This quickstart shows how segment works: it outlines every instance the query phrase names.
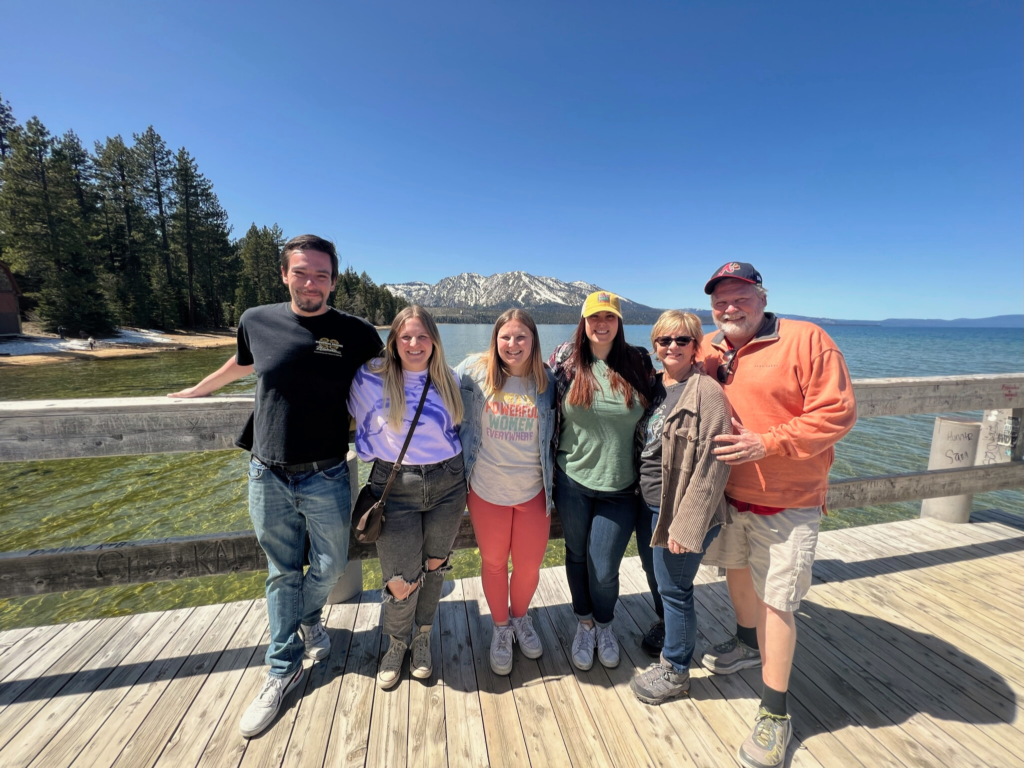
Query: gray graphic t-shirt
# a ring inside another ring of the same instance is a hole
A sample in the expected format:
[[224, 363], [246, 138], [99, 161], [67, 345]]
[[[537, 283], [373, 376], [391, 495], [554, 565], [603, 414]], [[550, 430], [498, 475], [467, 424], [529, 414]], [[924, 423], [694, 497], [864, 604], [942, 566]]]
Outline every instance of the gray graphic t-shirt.
[[535, 497], [544, 488], [539, 449], [539, 429], [536, 388], [531, 381], [528, 386], [522, 377], [508, 377], [503, 389], [485, 400], [480, 450], [470, 478], [470, 485], [474, 492], [486, 501], [496, 505], [507, 506], [524, 503]]
[[654, 388], [652, 405], [646, 416], [645, 441], [640, 457], [640, 477], [639, 481], [641, 492], [646, 503], [651, 507], [656, 509], [660, 508], [662, 492], [662, 435], [665, 416], [676, 406], [685, 386], [685, 381], [665, 387], [659, 374]]

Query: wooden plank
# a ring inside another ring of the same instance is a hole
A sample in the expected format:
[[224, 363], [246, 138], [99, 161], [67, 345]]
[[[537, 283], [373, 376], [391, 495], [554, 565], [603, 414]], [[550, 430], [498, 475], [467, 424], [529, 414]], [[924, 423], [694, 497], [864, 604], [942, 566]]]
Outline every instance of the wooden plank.
[[371, 726], [373, 701], [377, 692], [376, 677], [381, 644], [380, 607], [381, 591], [364, 592], [356, 614], [353, 635], [341, 684], [335, 716], [332, 721], [324, 766], [347, 768], [356, 768], [366, 765], [367, 748]]
[[435, 620], [431, 629], [431, 654], [433, 669], [431, 677], [410, 686], [407, 764], [410, 768], [439, 768], [448, 766], [444, 698], [443, 664], [440, 622]]
[[[605, 669], [595, 657], [593, 668], [587, 671], [572, 668], [586, 699], [598, 733], [615, 766], [648, 766], [654, 763], [623, 702], [615, 688], [617, 683], [627, 685], [633, 671], [621, 663], [616, 669]], [[544, 612], [560, 638], [565, 638], [565, 642], [559, 644], [568, 657], [571, 652], [571, 645], [578, 623], [567, 600], [567, 591], [562, 591], [565, 580], [564, 567], [543, 569], [537, 593], [538, 600], [544, 607]], [[647, 714], [634, 709], [642, 721]]]
[[322, 765], [335, 715], [343, 675], [348, 658], [359, 601], [359, 596], [354, 600], [325, 608], [323, 621], [331, 640], [330, 654], [325, 660], [313, 664], [308, 676], [305, 694], [300, 701], [291, 737], [281, 765], [285, 768]]
[[[870, 632], [846, 613], [829, 610], [811, 600], [804, 601], [799, 614], [801, 628], [814, 632], [822, 641], [852, 660], [916, 711], [922, 711], [934, 719], [936, 725], [948, 733], [973, 754], [982, 755], [989, 765], [1009, 765], [1024, 760], [1021, 751], [1024, 747], [1020, 731], [1007, 724], [993, 722], [995, 716], [920, 665], [913, 659]], [[985, 732], [977, 725], [990, 721], [992, 727]], [[1000, 734], [1006, 741], [996, 739]]]
[[853, 384], [859, 418], [905, 415], [923, 413], [945, 413], [982, 410], [989, 408], [1024, 408], [1024, 373], [1004, 374], [985, 374], [962, 376], [863, 379], [854, 379]]
[[922, 499], [969, 494], [1024, 487], [1024, 462], [1015, 462], [995, 465], [909, 473], [831, 481], [825, 506], [831, 510]]
[[259, 646], [255, 649], [210, 738], [202, 752], [198, 765], [201, 768], [228, 768], [239, 765], [250, 741], [242, 737], [239, 731], [239, 722], [243, 714], [265, 683], [268, 675], [265, 659], [269, 644], [269, 626], [262, 635]]
[[33, 655], [41, 651], [48, 643], [71, 625], [66, 624], [40, 626], [32, 628], [0, 658], [0, 681], [4, 680]]
[[[194, 766], [199, 762], [211, 737], [222, 721], [227, 707], [245, 671], [268, 631], [265, 599], [256, 600], [235, 632], [183, 718], [166, 744], [155, 765], [161, 768], [174, 768], [185, 765]], [[229, 725], [237, 730], [237, 721]]]
[[162, 397], [82, 399], [0, 402], [0, 461], [21, 461], [233, 449], [235, 438], [240, 432], [252, 410], [252, 398], [247, 396], [219, 396], [197, 399], [173, 399]]
[[0, 656], [14, 645], [23, 637], [36, 628], [30, 627], [22, 627], [0, 632]]
[[[47, 672], [53, 668], [62, 669], [65, 665], [60, 663], [65, 654], [74, 653], [75, 646], [83, 641], [92, 631], [100, 626], [100, 620], [94, 619], [69, 625], [49, 642], [30, 656], [6, 677], [0, 687], [0, 719], [8, 707], [20, 696], [30, 688], [37, 685], [41, 677], [45, 677]], [[59, 677], [55, 680], [43, 680], [44, 690], [52, 690], [54, 684], [63, 685], [68, 679]], [[80, 659], [79, 666], [88, 659]]]
[[486, 743], [491, 766], [506, 766], [514, 768], [530, 763], [527, 747], [508, 676], [494, 674], [489, 665], [489, 650], [493, 625], [480, 580], [476, 578], [459, 580], [463, 590], [473, 660], [477, 682]]
[[[556, 632], [540, 594], [534, 597], [534, 626], [540, 636], [545, 651], [536, 663], [554, 715], [553, 725], [558, 728], [573, 766], [612, 766], [612, 762], [597, 731], [597, 727], [573, 671], [573, 667], [566, 653], [567, 646]], [[548, 577], [550, 571], [559, 569], [542, 569], [539, 576], [542, 582]]]
[[515, 654], [513, 668], [519, 675], [498, 676], [490, 669], [489, 652], [494, 624], [480, 578], [462, 579], [477, 675], [480, 685], [481, 704], [489, 754], [498, 756], [490, 761], [492, 765], [506, 764], [523, 765], [525, 761], [535, 765], [554, 766], [570, 766], [571, 762], [561, 734], [550, 726], [554, 714], [543, 686], [537, 664], [519, 653]]
[[136, 615], [122, 622], [107, 620], [104, 630], [113, 629], [108, 635], [108, 641], [61, 690], [60, 695], [39, 701], [41, 705], [31, 721], [15, 734], [4, 727], [0, 732], [11, 738], [0, 752], [0, 764], [8, 767], [28, 765], [50, 740], [55, 737], [65, 724], [146, 633], [157, 623], [158, 613]]
[[189, 608], [157, 614], [157, 620], [149, 632], [142, 636], [120, 663], [78, 709], [55, 736], [45, 744], [30, 765], [40, 767], [69, 766], [117, 708], [137, 681], [153, 668], [152, 662], [159, 657], [163, 649], [176, 634], [195, 610]]
[[[732, 634], [726, 632], [722, 624], [711, 619], [704, 608], [695, 600], [697, 617], [698, 639], [690, 669], [693, 686], [691, 694], [695, 707], [700, 696], [726, 700], [740, 719], [738, 724], [734, 716], [726, 714], [725, 728], [732, 734], [727, 745], [702, 714], [699, 721], [711, 735], [700, 737], [703, 745], [698, 754], [707, 754], [710, 743], [723, 752], [717, 756], [717, 764], [727, 763], [735, 753], [739, 744], [747, 735], [756, 715], [760, 696], [756, 688], [737, 675], [723, 676], [711, 675], [696, 663], [703, 648], [726, 640]], [[638, 658], [644, 658], [638, 645], [644, 629], [655, 620], [652, 597], [638, 557], [624, 558], [620, 574], [624, 587], [619, 599], [636, 625], [635, 641], [632, 645]], [[788, 750], [788, 762], [796, 766], [821, 764], [818, 753], [839, 754], [838, 764], [854, 765], [858, 762], [834, 739], [815, 750], [801, 750], [802, 737], [794, 731], [795, 736]], [[693, 749], [694, 737], [700, 733], [691, 727], [679, 730], [679, 734], [688, 748]], [[805, 728], [818, 722], [812, 717], [800, 724]], [[664, 711], [670, 712], [681, 703], [661, 706]], [[716, 702], [715, 709], [722, 705]]]
[[[409, 653], [407, 652], [403, 663], [400, 681], [389, 690], [378, 690], [373, 703], [367, 747], [367, 766], [387, 766], [397, 768], [403, 768], [407, 765], [408, 751], [409, 694], [411, 685], [419, 683], [409, 675]], [[381, 644], [381, 658], [387, 649], [391, 640], [385, 639]]]
[[176, 730], [228, 643], [251, 608], [252, 601], [225, 604], [207, 630], [163, 689], [151, 709], [125, 744], [112, 765], [116, 768], [139, 768], [153, 765]]
[[187, 620], [161, 652], [80, 753], [75, 761], [76, 765], [92, 768], [112, 765], [118, 758], [122, 750], [157, 702], [179, 669], [185, 664], [194, 648], [201, 640], [223, 609], [222, 605], [196, 607]]
[[[441, 600], [437, 611], [441, 627], [441, 637], [448, 763], [460, 766], [488, 766], [488, 756], [483, 719], [477, 687], [468, 625], [461, 582], [455, 580], [452, 592]], [[384, 765], [368, 761], [367, 765]]]

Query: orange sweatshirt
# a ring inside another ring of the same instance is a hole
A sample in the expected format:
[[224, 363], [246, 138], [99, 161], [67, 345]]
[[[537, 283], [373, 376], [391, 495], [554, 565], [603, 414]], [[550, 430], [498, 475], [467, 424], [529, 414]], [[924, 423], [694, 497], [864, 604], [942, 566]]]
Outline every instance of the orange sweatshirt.
[[[765, 323], [753, 339], [735, 353], [731, 376], [723, 388], [740, 423], [761, 435], [768, 455], [762, 460], [733, 466], [725, 494], [737, 500], [770, 507], [795, 508], [823, 505], [826, 497], [828, 473], [834, 458], [834, 446], [856, 423], [856, 407], [850, 378], [843, 355], [823, 329], [809, 322], [778, 318], [765, 312]], [[730, 347], [722, 331], [703, 340], [702, 353], [708, 375], [715, 376]]]

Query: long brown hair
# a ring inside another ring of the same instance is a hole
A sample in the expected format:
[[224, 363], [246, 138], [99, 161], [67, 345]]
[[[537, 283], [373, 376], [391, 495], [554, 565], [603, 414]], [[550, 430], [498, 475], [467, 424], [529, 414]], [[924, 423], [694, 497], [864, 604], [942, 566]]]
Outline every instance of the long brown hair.
[[431, 315], [420, 305], [412, 305], [400, 311], [392, 323], [382, 358], [370, 364], [370, 370], [382, 375], [385, 405], [388, 413], [388, 423], [394, 430], [402, 427], [406, 403], [403, 370], [397, 344], [403, 325], [409, 320], [415, 318], [422, 322], [432, 343], [432, 350], [428, 370], [431, 384], [438, 393], [455, 425], [461, 423], [463, 416], [463, 405], [458, 386], [447, 364], [441, 342], [438, 328]]
[[525, 325], [532, 335], [533, 341], [525, 378], [532, 378], [538, 395], [546, 390], [548, 382], [544, 362], [541, 354], [539, 336], [535, 322], [525, 310], [513, 307], [501, 314], [495, 322], [488, 351], [482, 354], [475, 365], [486, 369], [484, 392], [488, 397], [503, 389], [511, 373], [508, 366], [498, 353], [497, 344], [498, 336], [502, 328], [510, 322], [517, 321]]
[[[640, 353], [628, 344], [625, 339], [622, 321], [618, 318], [618, 327], [606, 363], [609, 369], [609, 379], [612, 391], [621, 393], [630, 409], [634, 403], [634, 395], [638, 398], [642, 407], [646, 408], [650, 401], [651, 387]], [[586, 318], [581, 318], [575, 331], [572, 351], [565, 363], [566, 372], [573, 380], [567, 396], [567, 402], [572, 406], [592, 407], [595, 393], [599, 386], [591, 368], [596, 359], [591, 348], [589, 339], [586, 334]]]

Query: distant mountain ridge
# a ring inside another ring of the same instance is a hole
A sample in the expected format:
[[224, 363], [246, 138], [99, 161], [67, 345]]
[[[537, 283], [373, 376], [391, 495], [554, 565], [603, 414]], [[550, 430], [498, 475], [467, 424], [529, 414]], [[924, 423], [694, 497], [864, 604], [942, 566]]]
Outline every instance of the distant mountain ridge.
[[[439, 323], [491, 323], [503, 311], [512, 307], [527, 308], [538, 323], [576, 323], [586, 295], [603, 288], [584, 281], [565, 282], [552, 277], [534, 276], [522, 270], [485, 276], [469, 272], [447, 277], [434, 284], [418, 281], [395, 284], [385, 284], [381, 287], [409, 302], [428, 307]], [[819, 317], [810, 317], [781, 313], [782, 317], [806, 320], [825, 326], [848, 325], [895, 327], [927, 327], [1024, 328], [1024, 314], [991, 316], [986, 318], [946, 320], [928, 319], [845, 320]], [[620, 297], [626, 324], [652, 324], [663, 310]], [[706, 308], [688, 308], [684, 311], [694, 312], [706, 324], [712, 323], [710, 310]]]
[[[547, 323], [575, 322], [586, 297], [591, 293], [602, 290], [599, 286], [582, 281], [565, 282], [552, 277], [534, 276], [522, 270], [485, 276], [469, 272], [445, 278], [433, 285], [419, 281], [397, 284], [383, 284], [383, 288], [411, 303], [417, 303], [430, 308], [440, 322], [490, 322], [502, 311], [514, 307], [528, 309], [538, 322]], [[634, 302], [624, 297], [620, 297], [626, 322], [645, 324], [652, 323], [663, 310]]]

